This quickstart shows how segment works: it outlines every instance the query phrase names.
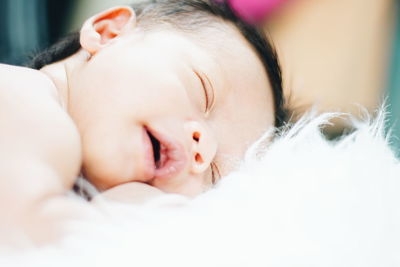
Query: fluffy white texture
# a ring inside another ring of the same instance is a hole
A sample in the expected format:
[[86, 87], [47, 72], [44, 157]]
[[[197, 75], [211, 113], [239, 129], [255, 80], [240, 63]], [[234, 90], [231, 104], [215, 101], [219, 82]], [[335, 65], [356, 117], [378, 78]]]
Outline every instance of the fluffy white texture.
[[374, 121], [353, 122], [358, 129], [340, 141], [329, 142], [320, 134], [320, 129], [333, 115], [325, 114], [317, 117], [308, 116], [286, 131], [264, 150], [262, 140], [250, 149], [242, 165], [238, 170], [222, 180], [216, 188], [191, 201], [182, 197], [171, 195], [154, 200], [146, 205], [136, 206], [106, 202], [101, 205], [103, 214], [97, 221], [76, 221], [68, 224], [70, 234], [57, 244], [20, 253], [3, 252], [0, 257], [0, 266], [142, 266], [206, 267], [263, 266], [400, 266], [400, 164], [391, 151], [383, 134], [384, 119], [381, 113]]

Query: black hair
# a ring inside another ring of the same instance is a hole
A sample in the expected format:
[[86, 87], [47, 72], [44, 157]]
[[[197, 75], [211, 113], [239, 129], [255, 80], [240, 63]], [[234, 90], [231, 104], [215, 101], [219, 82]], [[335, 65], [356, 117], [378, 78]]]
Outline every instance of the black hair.
[[[248, 24], [236, 16], [235, 12], [230, 8], [228, 4], [210, 0], [148, 0], [131, 5], [136, 13], [138, 24], [153, 25], [167, 24], [184, 31], [192, 32], [200, 26], [206, 27], [211, 24], [210, 19], [223, 20], [231, 23], [239, 30], [255, 51], [263, 64], [267, 73], [273, 93], [275, 113], [275, 127], [281, 127], [287, 118], [284, 100], [281, 70], [276, 52], [270, 41], [263, 30], [255, 26]], [[39, 69], [47, 65], [66, 58], [74, 54], [81, 48], [79, 40], [79, 32], [69, 35], [34, 57], [27, 66], [35, 69]]]

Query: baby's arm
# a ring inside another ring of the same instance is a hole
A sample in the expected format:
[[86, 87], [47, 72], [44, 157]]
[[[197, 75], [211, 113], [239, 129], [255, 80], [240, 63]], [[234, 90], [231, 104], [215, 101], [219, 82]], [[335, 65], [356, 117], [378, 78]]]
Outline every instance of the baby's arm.
[[80, 168], [81, 160], [81, 154], [80, 138], [75, 125], [56, 100], [56, 89], [50, 80], [38, 71], [6, 65], [0, 65], [0, 190], [0, 210], [2, 214], [0, 222], [0, 243], [8, 242], [16, 235], [12, 230], [23, 231], [30, 237], [38, 241], [45, 241], [55, 238], [58, 221], [79, 214], [79, 206], [72, 200], [65, 197], [65, 193], [71, 188]]

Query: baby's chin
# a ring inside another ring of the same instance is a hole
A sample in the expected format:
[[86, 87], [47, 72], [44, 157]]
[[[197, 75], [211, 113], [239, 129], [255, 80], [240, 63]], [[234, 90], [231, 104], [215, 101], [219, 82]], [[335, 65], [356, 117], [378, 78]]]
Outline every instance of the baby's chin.
[[116, 186], [110, 189], [104, 191], [93, 198], [92, 202], [96, 203], [97, 202], [104, 200], [114, 201], [117, 202], [131, 204], [143, 204], [151, 200], [166, 194], [164, 192], [153, 186], [144, 183], [138, 182], [131, 182]]

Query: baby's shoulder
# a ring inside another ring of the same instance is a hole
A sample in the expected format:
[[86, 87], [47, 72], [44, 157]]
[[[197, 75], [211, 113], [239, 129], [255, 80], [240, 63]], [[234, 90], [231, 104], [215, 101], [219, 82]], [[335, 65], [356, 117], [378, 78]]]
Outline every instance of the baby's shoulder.
[[15, 66], [3, 64], [0, 64], [0, 97], [5, 96], [11, 94], [16, 94], [27, 95], [34, 94], [37, 96], [46, 96], [56, 97], [57, 91], [54, 85], [50, 79], [43, 73], [37, 70], [32, 69], [24, 67]]
[[34, 159], [41, 159], [52, 166], [65, 177], [69, 177], [68, 184], [72, 182], [79, 170], [80, 164], [81, 152], [80, 137], [77, 129], [73, 121], [68, 114], [62, 107], [58, 100], [56, 87], [50, 79], [44, 74], [38, 71], [26, 68], [0, 64], [0, 130], [0, 148], [0, 162], [10, 158], [10, 154], [16, 155], [16, 160], [20, 159], [19, 155], [28, 155]]

